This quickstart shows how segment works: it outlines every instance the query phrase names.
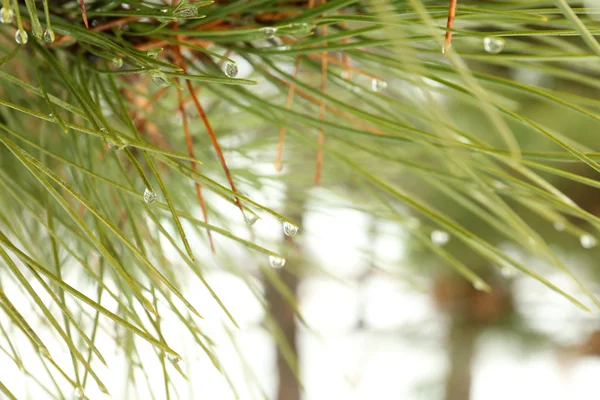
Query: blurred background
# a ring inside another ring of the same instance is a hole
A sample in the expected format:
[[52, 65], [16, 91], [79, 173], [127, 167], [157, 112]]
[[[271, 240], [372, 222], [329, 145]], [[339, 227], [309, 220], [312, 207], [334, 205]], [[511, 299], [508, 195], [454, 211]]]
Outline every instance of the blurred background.
[[[161, 316], [153, 317], [115, 275], [110, 275], [108, 265], [61, 208], [56, 207], [56, 232], [66, 243], [52, 244], [41, 216], [51, 215], [46, 192], [5, 146], [0, 148], [0, 231], [42, 265], [55, 263], [62, 279], [110, 311], [146, 328], [184, 358], [165, 363], [169, 355], [69, 295], [63, 302], [104, 355], [107, 367], [90, 351], [79, 332], [69, 334], [115, 399], [154, 399], [387, 400], [597, 399], [600, 395], [600, 323], [593, 300], [600, 290], [596, 232], [600, 229], [596, 142], [600, 65], [594, 49], [555, 2], [471, 2], [460, 9], [451, 53], [444, 57], [441, 51], [447, 7], [445, 1], [354, 4], [332, 15], [359, 16], [348, 20], [311, 19], [309, 39], [288, 34], [249, 40], [216, 35], [201, 44], [215, 54], [183, 52], [200, 73], [216, 73], [227, 56], [236, 63], [239, 78], [257, 79], [257, 86], [202, 86], [201, 98], [237, 186], [250, 213], [240, 213], [197, 109], [191, 101], [182, 106], [175, 90], [155, 86], [147, 74], [117, 81], [143, 139], [158, 147], [185, 153], [188, 122], [197, 158], [204, 162], [195, 176], [183, 161], [157, 155], [157, 167], [182, 217], [183, 226], [196, 260], [188, 259], [162, 192], [154, 205], [143, 203], [143, 189], [122, 151], [89, 134], [63, 135], [52, 117], [41, 124], [35, 113], [24, 117], [8, 106], [0, 108], [1, 126], [11, 126], [21, 146], [37, 157], [40, 146], [49, 151], [39, 158], [87, 197], [131, 241], [177, 286], [203, 318], [193, 316], [169, 290], [132, 266], [139, 262], [120, 238], [108, 233], [70, 194], [63, 194], [135, 280]], [[5, 309], [0, 315], [0, 381], [19, 399], [105, 398], [81, 365], [76, 374], [86, 390], [75, 389], [69, 349], [34, 299], [36, 294], [58, 321], [62, 310], [20, 259], [14, 257], [33, 289], [28, 292], [9, 270], [10, 261], [0, 260], [1, 289], [49, 348], [52, 360], [39, 356]], [[126, 124], [102, 84], [108, 73], [90, 68], [90, 88], [103, 114], [121, 130]], [[298, 51], [305, 40], [332, 46], [359, 43], [345, 52], [331, 48], [327, 91], [319, 90], [322, 62], [317, 51]], [[565, 2], [595, 35], [600, 4]], [[216, 250], [212, 254], [193, 182], [202, 182]], [[236, 14], [239, 24], [278, 25], [269, 9]], [[2, 89], [2, 99], [31, 106], [31, 90]], [[24, 68], [29, 52], [4, 68], [27, 81], [35, 74]], [[142, 20], [115, 27], [115, 38], [147, 29]], [[288, 130], [281, 172], [275, 167], [282, 125]], [[299, 78], [294, 106], [284, 107], [294, 75]], [[314, 184], [318, 149], [325, 149], [320, 184]], [[42, 70], [59, 96], [64, 85], [53, 72]], [[0, 43], [3, 53], [11, 52], [13, 28]], [[123, 142], [142, 161], [140, 141]], [[338, 36], [327, 43], [323, 26]], [[390, 21], [387, 14], [407, 17], [405, 22]], [[72, 73], [86, 85], [88, 74]], [[174, 61], [167, 49], [159, 60]], [[216, 13], [229, 2], [216, 2]], [[279, 214], [293, 223], [285, 228]], [[327, 116], [318, 115], [327, 102]]]

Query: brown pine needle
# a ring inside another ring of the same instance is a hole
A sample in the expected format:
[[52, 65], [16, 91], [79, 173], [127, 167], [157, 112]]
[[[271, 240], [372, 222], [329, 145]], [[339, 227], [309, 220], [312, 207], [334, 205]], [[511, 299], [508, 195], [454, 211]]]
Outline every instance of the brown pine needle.
[[[342, 64], [344, 68], [344, 72], [343, 77], [345, 79], [349, 79], [351, 78], [351, 74], [350, 59], [347, 53], [343, 52], [341, 55], [342, 59]], [[342, 44], [347, 44], [349, 43], [349, 39], [348, 37], [344, 37], [343, 39], [342, 37]], [[348, 23], [347, 22], [343, 22], [340, 24], [343, 29], [347, 29], [348, 25]]]
[[[120, 26], [130, 22], [137, 21], [142, 17], [133, 16], [125, 17], [113, 20], [110, 21], [91, 28], [90, 31], [97, 32], [101, 32], [109, 29], [116, 26]], [[49, 45], [55, 46], [67, 42], [76, 40], [70, 36], [62, 36], [61, 38], [56, 40]], [[85, 23], [87, 28], [87, 14], [83, 14], [84, 23]]]
[[[177, 90], [179, 111], [181, 113], [185, 137], [188, 154], [192, 157], [194, 157], [193, 143], [183, 100], [181, 90]], [[204, 222], [208, 224], [208, 214], [200, 183], [195, 182], [196, 195], [203, 215]], [[175, 61], [177, 65], [185, 71], [187, 71], [187, 67], [184, 59], [181, 53], [180, 47], [176, 45], [173, 50]], [[207, 227], [207, 233], [212, 253], [217, 253], [211, 231]], [[197, 172], [197, 166], [195, 162], [190, 162], [193, 171]], [[177, 30], [177, 22], [173, 25]], [[176, 79], [178, 85], [180, 79]]]
[[[215, 134], [205, 113], [203, 108], [196, 95], [196, 93], [192, 84], [189, 80], [186, 80], [186, 85], [194, 103], [198, 113], [200, 116], [204, 124], [215, 151], [229, 183], [232, 191], [237, 194], [238, 192], [226, 162], [221, 148]], [[184, 73], [187, 73], [187, 67], [180, 52], [179, 46], [174, 46], [176, 56], [182, 60], [179, 66], [183, 69]], [[236, 204], [244, 216], [244, 208], [239, 198], [236, 195], [235, 200]]]
[[[315, 171], [314, 184], [318, 185], [321, 180], [323, 162], [324, 154], [323, 156], [324, 133], [324, 127], [321, 125], [317, 141], [318, 143], [318, 148], [316, 158], [316, 167]], [[326, 90], [328, 66], [327, 52], [323, 51], [321, 54], [321, 83], [320, 90], [323, 94]], [[324, 100], [320, 100], [320, 119], [324, 121], [326, 113], [326, 105]], [[322, 30], [323, 37], [327, 35], [327, 25], [323, 25]], [[326, 0], [323, 0], [321, 4], [325, 4]], [[324, 42], [323, 46], [327, 46], [327, 42]]]
[[[353, 124], [360, 127], [366, 131], [375, 135], [386, 135], [383, 131], [368, 124], [361, 120], [351, 116], [344, 112], [332, 106], [326, 106], [327, 111], [333, 114], [341, 117], [349, 121]], [[300, 88], [296, 87], [295, 92], [297, 95], [316, 105], [320, 105], [320, 101]], [[270, 75], [281, 84], [289, 87], [291, 83], [273, 75]]]
[[205, 47], [211, 46], [212, 42], [204, 40], [194, 39], [196, 40], [188, 40], [181, 38], [178, 35], [177, 40], [181, 42], [181, 44], [174, 44], [171, 42], [164, 40], [154, 40], [144, 43], [137, 44], [135, 47], [137, 50], [144, 51], [162, 47], [175, 46], [186, 47], [185, 44], [188, 44], [207, 48]]
[[124, 25], [128, 23], [129, 22], [133, 22], [138, 20], [142, 17], [132, 16], [128, 16], [130, 17], [124, 17], [109, 21], [109, 22], [92, 27], [91, 31], [96, 32], [101, 32], [116, 26], [116, 27]]
[[83, 20], [85, 25], [88, 30], [89, 28], [89, 27], [86, 9], [84, 2], [84, 0], [79, 0], [79, 3], [82, 15]]
[[[285, 125], [280, 127], [276, 158], [275, 163], [275, 168], [278, 172], [282, 169], [282, 165], [283, 151], [285, 136], [287, 129]], [[288, 88], [288, 95], [287, 95], [285, 107], [289, 110], [292, 106], [295, 89], [295, 84], [291, 83]], [[293, 77], [296, 78], [299, 71], [301, 58], [300, 56], [296, 56], [295, 68], [293, 73]]]
[[451, 30], [454, 25], [455, 16], [456, 14], [457, 0], [450, 0], [448, 14], [447, 24], [446, 28], [447, 28], [445, 36], [445, 40], [443, 50], [444, 55], [446, 55], [451, 46], [452, 34]]
[[[179, 109], [181, 114], [187, 149], [190, 156], [194, 158], [193, 144], [187, 116], [184, 105], [181, 90], [177, 90]], [[195, 182], [196, 193], [198, 201], [202, 211], [204, 222], [208, 223], [208, 215], [202, 191], [201, 185], [197, 182]], [[207, 234], [212, 252], [215, 253], [216, 251], [211, 231], [207, 228]], [[194, 171], [197, 171], [197, 166], [195, 162], [190, 162], [191, 166]]]
[[221, 19], [216, 19], [200, 25], [194, 28], [194, 30], [200, 30], [215, 29], [220, 26], [225, 22]]
[[[191, 95], [197, 110], [206, 128], [214, 149], [218, 157], [222, 167], [225, 173], [231, 188], [234, 193], [238, 193], [231, 174], [227, 165], [221, 148], [215, 134], [201, 105], [194, 91], [194, 89], [190, 81], [186, 80], [187, 87]], [[239, 198], [235, 196], [235, 201], [242, 214], [244, 214], [244, 208]]]

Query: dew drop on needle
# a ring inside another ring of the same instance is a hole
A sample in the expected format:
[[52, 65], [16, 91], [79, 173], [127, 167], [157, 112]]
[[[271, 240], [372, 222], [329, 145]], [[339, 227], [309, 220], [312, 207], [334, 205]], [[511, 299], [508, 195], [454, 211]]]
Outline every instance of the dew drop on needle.
[[178, 18], [190, 18], [194, 16], [195, 16], [195, 10], [192, 8], [184, 8], [179, 10], [174, 13], [174, 16]]
[[296, 235], [299, 229], [298, 227], [288, 222], [284, 222], [283, 227], [284, 234], [289, 237]]
[[168, 79], [166, 75], [161, 71], [153, 71], [151, 74], [152, 79], [155, 84], [161, 87], [167, 87], [171, 85], [171, 83]]
[[580, 243], [583, 248], [588, 249], [595, 247], [597, 243], [597, 240], [591, 235], [586, 233], [580, 236]]
[[386, 81], [378, 79], [373, 79], [371, 83], [371, 88], [373, 92], [380, 92], [386, 89], [388, 84], [387, 83]]
[[16, 43], [21, 44], [26, 44], [28, 41], [28, 35], [26, 31], [22, 29], [17, 29], [15, 35], [15, 39]]
[[274, 38], [277, 32], [277, 29], [273, 27], [265, 27], [260, 29], [265, 39], [269, 39]]
[[238, 67], [236, 63], [232, 62], [227, 62], [225, 65], [225, 73], [227, 76], [232, 78], [237, 76], [238, 74]]
[[433, 230], [430, 235], [431, 241], [435, 244], [439, 246], [443, 246], [444, 245], [450, 240], [450, 236], [448, 232], [443, 231], [439, 230]]
[[0, 22], [3, 23], [8, 24], [12, 23], [14, 15], [13, 9], [9, 8], [2, 7], [0, 10]]
[[43, 40], [47, 43], [53, 43], [55, 40], [55, 35], [52, 29], [50, 28], [48, 28], [44, 31], [43, 36]]
[[167, 359], [170, 363], [175, 365], [175, 364], [179, 363], [182, 359], [177, 355], [168, 353], [166, 356]]
[[149, 204], [151, 204], [155, 202], [157, 198], [157, 195], [155, 191], [149, 190], [147, 187], [144, 191], [143, 197], [145, 202]]
[[487, 53], [493, 54], [497, 54], [501, 52], [503, 50], [505, 43], [504, 39], [497, 37], [485, 37], [483, 41], [484, 49]]
[[271, 255], [269, 257], [269, 263], [272, 268], [282, 268], [285, 264], [287, 259]]

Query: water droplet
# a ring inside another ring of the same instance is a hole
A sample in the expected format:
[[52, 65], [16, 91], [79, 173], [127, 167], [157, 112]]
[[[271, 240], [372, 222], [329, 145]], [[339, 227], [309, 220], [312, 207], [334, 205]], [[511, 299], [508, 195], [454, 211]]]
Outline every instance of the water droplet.
[[254, 225], [259, 218], [258, 216], [254, 214], [248, 215], [245, 214], [244, 217], [245, 223], [249, 226], [250, 226]]
[[435, 230], [431, 232], [430, 237], [433, 243], [439, 246], [443, 246], [444, 245], [450, 240], [450, 236], [448, 232], [443, 231], [439, 230]]
[[462, 136], [462, 135], [458, 137], [458, 141], [465, 144], [472, 144], [471, 140], [470, 140], [464, 136]]
[[233, 77], [237, 76], [238, 72], [238, 67], [236, 63], [231, 62], [227, 62], [225, 65], [225, 74], [229, 77]]
[[123, 63], [123, 59], [120, 57], [114, 57], [112, 60], [114, 67], [118, 68], [122, 67]]
[[54, 116], [53, 113], [50, 113], [48, 116], [53, 120], [54, 120]]
[[273, 27], [264, 27], [259, 30], [262, 32], [263, 36], [265, 39], [269, 39], [273, 38], [276, 34], [277, 33], [277, 29]]
[[274, 268], [282, 268], [285, 264], [287, 259], [271, 255], [269, 257], [269, 264]]
[[487, 53], [496, 54], [500, 53], [503, 50], [505, 43], [504, 39], [497, 37], [485, 37], [483, 41], [484, 48]]
[[376, 92], [380, 92], [386, 89], [388, 84], [386, 83], [388, 82], [378, 79], [373, 79], [371, 83], [371, 87], [372, 91]]
[[43, 40], [47, 43], [53, 43], [55, 40], [55, 35], [52, 29], [47, 27], [43, 34]]
[[152, 79], [155, 84], [162, 87], [167, 87], [171, 85], [171, 83], [168, 79], [166, 75], [161, 71], [152, 71], [151, 74]]
[[288, 222], [284, 222], [283, 226], [283, 230], [285, 235], [290, 237], [296, 235], [299, 229], [298, 227]]
[[555, 221], [553, 224], [553, 226], [555, 230], [561, 232], [559, 231], [564, 231], [565, 227], [565, 225], [560, 221]]
[[580, 236], [580, 242], [582, 247], [588, 249], [589, 249], [596, 246], [597, 242], [597, 241], [594, 237], [587, 233]]
[[175, 11], [173, 15], [178, 18], [190, 18], [196, 15], [196, 11], [192, 8], [186, 7], [188, 8], [183, 8], [176, 11]]
[[75, 387], [73, 398], [77, 400], [79, 400], [84, 399], [85, 395], [83, 390], [81, 387], [77, 387], [76, 389]]
[[473, 282], [473, 286], [476, 290], [481, 291], [485, 291], [487, 286], [485, 282], [481, 280], [477, 280]]
[[157, 49], [152, 49], [147, 51], [147, 56], [154, 59], [157, 58], [158, 54], [164, 49], [160, 48], [155, 48]]
[[143, 195], [144, 201], [149, 204], [151, 204], [155, 202], [157, 198], [157, 196], [156, 192], [152, 191], [147, 188], [146, 188]]
[[2, 7], [0, 10], [0, 22], [8, 24], [12, 23], [14, 15], [13, 9], [9, 8]]
[[182, 358], [176, 354], [167, 353], [166, 356], [167, 360], [174, 365], [178, 363], [182, 360]]
[[28, 35], [26, 31], [21, 29], [17, 29], [15, 35], [15, 41], [19, 44], [26, 44], [28, 41]]

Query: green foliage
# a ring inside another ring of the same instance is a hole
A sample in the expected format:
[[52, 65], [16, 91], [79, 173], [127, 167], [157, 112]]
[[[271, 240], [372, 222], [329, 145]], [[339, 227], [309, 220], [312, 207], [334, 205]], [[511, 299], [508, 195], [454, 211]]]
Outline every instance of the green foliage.
[[[354, 200], [360, 210], [404, 225], [426, 249], [481, 290], [490, 290], [485, 280], [495, 268], [517, 268], [585, 310], [600, 302], [549, 246], [556, 238], [547, 228], [556, 223], [568, 234], [581, 239], [600, 227], [598, 215], [569, 199], [568, 184], [598, 188], [600, 183], [572, 165], [600, 169], [592, 135], [600, 121], [595, 93], [598, 89], [598, 11], [571, 7], [567, 1], [459, 2], [452, 49], [442, 56], [447, 6], [444, 2], [335, 0], [314, 4], [251, 0], [161, 4], [145, 1], [99, 1], [86, 5], [87, 29], [78, 3], [43, 1], [43, 14], [33, 0], [15, 7], [15, 23], [2, 26], [0, 121], [0, 266], [29, 299], [72, 354], [74, 377], [48, 356], [53, 352], [1, 288], [0, 307], [12, 325], [38, 349], [46, 364], [76, 388], [84, 388], [88, 373], [101, 389], [106, 388], [90, 360], [104, 360], [95, 343], [96, 331], [110, 319], [130, 334], [153, 345], [164, 371], [167, 398], [169, 381], [165, 358], [175, 361], [181, 357], [162, 336], [158, 305], [174, 315], [219, 369], [211, 342], [198, 325], [200, 314], [184, 295], [182, 264], [210, 293], [234, 327], [235, 319], [206, 281], [204, 261], [211, 259], [206, 231], [218, 237], [217, 253], [237, 242], [252, 255], [281, 257], [274, 245], [245, 237], [238, 228], [258, 216], [288, 222], [285, 216], [244, 194], [280, 181], [300, 193], [310, 187], [317, 153], [324, 151], [323, 186]], [[533, 267], [517, 260], [498, 244], [512, 242], [573, 280], [581, 293], [566, 293]], [[238, 160], [275, 161], [278, 134], [285, 137], [284, 170], [278, 177], [245, 167]], [[82, 270], [98, 290], [94, 299], [62, 278], [68, 269]], [[430, 231], [446, 230], [457, 244], [445, 249], [428, 240]], [[198, 218], [199, 200], [194, 185], [200, 185], [206, 197], [208, 218]], [[276, 275], [265, 269], [266, 275], [291, 303], [296, 301]], [[2, 326], [15, 367], [27, 369]], [[15, 29], [32, 34], [24, 45], [15, 43]], [[60, 311], [62, 322], [40, 297], [40, 289]], [[167, 260], [163, 245], [173, 245], [179, 260]], [[125, 340], [125, 350], [134, 360], [137, 340]], [[103, 296], [118, 303], [118, 312], [102, 306]], [[249, 275], [234, 262], [231, 270], [247, 280]], [[188, 99], [190, 86], [197, 92], [201, 106]], [[83, 316], [93, 319], [92, 329], [81, 324]], [[0, 381], [0, 390], [12, 399], [12, 393]], [[76, 330], [83, 343], [74, 343], [71, 332]], [[231, 181], [222, 158], [230, 161]], [[89, 307], [73, 306], [68, 296]], [[276, 334], [279, 346], [286, 348], [284, 338]], [[239, 68], [244, 78], [230, 76]]]

